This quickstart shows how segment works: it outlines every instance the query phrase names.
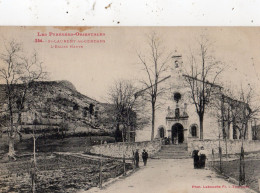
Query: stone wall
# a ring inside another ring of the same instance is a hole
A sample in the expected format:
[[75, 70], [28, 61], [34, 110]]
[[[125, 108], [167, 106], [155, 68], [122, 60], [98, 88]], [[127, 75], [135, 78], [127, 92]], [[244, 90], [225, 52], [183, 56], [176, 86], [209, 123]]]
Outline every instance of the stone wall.
[[125, 153], [126, 158], [132, 158], [133, 154], [133, 150], [134, 151], [137, 149], [139, 149], [139, 154], [141, 157], [141, 154], [144, 148], [148, 153], [149, 155], [149, 157], [154, 155], [156, 153], [161, 149], [161, 141], [160, 139], [156, 139], [153, 141], [136, 142], [128, 143], [121, 143], [123, 142], [117, 143], [113, 143], [98, 145], [92, 146], [88, 151], [89, 153], [94, 154], [101, 154], [105, 156], [115, 157], [118, 158], [122, 158], [123, 156], [124, 151]]
[[[219, 150], [219, 140], [193, 140], [195, 141], [190, 141], [188, 144], [188, 149], [189, 153], [193, 153], [191, 152], [196, 149], [198, 150], [203, 146], [206, 151], [207, 151], [208, 155], [212, 154], [212, 149], [214, 149], [215, 154], [218, 154]], [[233, 154], [240, 153], [241, 149], [241, 144], [242, 144], [241, 140], [227, 140], [227, 153], [229, 154]], [[249, 152], [260, 151], [260, 140], [245, 140], [244, 143], [244, 148], [245, 152]], [[222, 146], [222, 154], [226, 154], [226, 145], [225, 140], [221, 140], [220, 143], [221, 148]]]

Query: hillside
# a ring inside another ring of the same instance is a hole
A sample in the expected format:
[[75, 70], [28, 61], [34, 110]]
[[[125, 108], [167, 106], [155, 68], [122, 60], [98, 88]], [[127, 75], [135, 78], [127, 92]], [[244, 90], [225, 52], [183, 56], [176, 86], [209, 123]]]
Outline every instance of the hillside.
[[[35, 82], [30, 85], [22, 114], [22, 119], [23, 127], [32, 128], [35, 118], [37, 119], [37, 128], [41, 129], [48, 128], [53, 128], [58, 127], [65, 122], [70, 126], [68, 127], [75, 129], [79, 128], [87, 131], [93, 129], [106, 128], [111, 127], [105, 123], [102, 126], [98, 124], [105, 118], [106, 119], [107, 115], [105, 112], [105, 108], [106, 104], [102, 104], [97, 101], [86, 96], [78, 92], [73, 84], [68, 81], [43, 81], [39, 82]], [[6, 101], [5, 90], [5, 85], [0, 85], [0, 93], [1, 109], [7, 109]], [[22, 90], [23, 85], [15, 85], [14, 89], [18, 91], [18, 92]], [[3, 117], [6, 113], [1, 113], [3, 122]]]

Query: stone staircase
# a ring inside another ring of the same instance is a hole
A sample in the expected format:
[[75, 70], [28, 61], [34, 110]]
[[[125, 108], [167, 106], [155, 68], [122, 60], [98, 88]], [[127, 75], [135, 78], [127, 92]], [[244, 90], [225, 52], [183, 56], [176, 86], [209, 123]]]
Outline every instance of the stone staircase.
[[159, 159], [184, 159], [191, 158], [191, 154], [190, 156], [187, 150], [187, 144], [179, 144], [177, 145], [162, 145], [162, 146], [161, 150], [152, 158]]

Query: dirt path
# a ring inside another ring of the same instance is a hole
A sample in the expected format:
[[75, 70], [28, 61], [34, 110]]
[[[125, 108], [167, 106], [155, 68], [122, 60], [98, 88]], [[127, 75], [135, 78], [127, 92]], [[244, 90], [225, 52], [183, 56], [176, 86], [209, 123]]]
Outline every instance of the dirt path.
[[145, 167], [141, 166], [141, 169], [137, 172], [128, 177], [119, 179], [114, 183], [102, 190], [95, 188], [86, 192], [89, 193], [188, 193], [190, 192], [195, 193], [200, 192], [211, 193], [215, 192], [228, 193], [234, 192], [236, 193], [251, 192], [251, 190], [247, 188], [245, 189], [238, 188], [234, 188], [232, 184], [228, 182], [221, 178], [213, 172], [209, 170], [197, 169], [193, 169], [193, 159], [181, 159], [177, 160], [165, 159], [166, 160], [160, 159], [162, 160], [149, 160], [148, 166]]

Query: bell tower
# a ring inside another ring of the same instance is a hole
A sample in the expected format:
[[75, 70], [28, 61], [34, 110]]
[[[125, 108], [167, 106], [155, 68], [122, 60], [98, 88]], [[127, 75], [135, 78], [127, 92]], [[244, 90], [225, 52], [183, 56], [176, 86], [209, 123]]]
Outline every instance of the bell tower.
[[184, 72], [183, 62], [182, 55], [177, 52], [177, 50], [175, 50], [175, 51], [171, 58], [171, 68], [172, 86], [173, 92], [178, 91], [183, 88], [183, 84], [184, 80], [183, 76]]
[[[186, 72], [184, 71], [182, 55], [180, 54], [175, 50], [175, 51], [171, 58], [171, 90], [170, 88], [171, 95], [169, 99], [170, 99], [170, 103], [168, 109], [168, 113], [166, 116], [166, 122], [167, 126], [168, 136], [173, 144], [183, 143], [187, 143], [187, 139], [188, 133], [187, 134], [188, 123], [188, 119], [189, 117], [187, 111], [186, 93], [185, 84], [185, 80], [183, 76], [183, 74]], [[177, 127], [182, 129], [176, 129]]]
[[179, 54], [178, 53], [175, 49], [175, 52], [171, 58], [172, 58], [173, 67], [172, 65], [172, 67], [173, 73], [178, 74], [180, 76], [182, 76], [183, 72], [183, 63], [182, 56], [183, 55]]

